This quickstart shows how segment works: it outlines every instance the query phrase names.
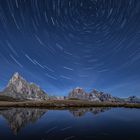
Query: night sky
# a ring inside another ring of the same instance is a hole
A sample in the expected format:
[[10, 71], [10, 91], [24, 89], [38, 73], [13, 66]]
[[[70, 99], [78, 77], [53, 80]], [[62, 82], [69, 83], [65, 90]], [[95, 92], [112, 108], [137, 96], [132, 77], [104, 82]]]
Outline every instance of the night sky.
[[96, 89], [110, 93], [115, 96], [126, 97], [132, 95], [140, 96], [140, 0], [0, 0], [0, 91], [6, 86], [8, 81], [14, 72], [18, 72], [26, 79], [31, 82], [34, 82], [51, 95], [67, 95], [72, 88], [79, 87], [83, 87], [86, 91], [90, 91], [95, 88]]

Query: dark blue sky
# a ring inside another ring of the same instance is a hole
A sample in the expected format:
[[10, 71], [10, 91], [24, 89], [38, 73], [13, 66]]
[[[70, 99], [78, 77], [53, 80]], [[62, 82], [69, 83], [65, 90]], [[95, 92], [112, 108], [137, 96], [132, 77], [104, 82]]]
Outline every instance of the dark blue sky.
[[131, 95], [140, 95], [140, 0], [1, 0], [0, 3], [0, 88], [1, 90], [6, 86], [9, 79], [13, 73], [17, 71], [28, 80], [36, 83], [51, 95], [66, 95], [73, 88], [79, 86], [84, 88], [89, 91], [95, 88], [112, 94], [112, 95], [124, 97]]

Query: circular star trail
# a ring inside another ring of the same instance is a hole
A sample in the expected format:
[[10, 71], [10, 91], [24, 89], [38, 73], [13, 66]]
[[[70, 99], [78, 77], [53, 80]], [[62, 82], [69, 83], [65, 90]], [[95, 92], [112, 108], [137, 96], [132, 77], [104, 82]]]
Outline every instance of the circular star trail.
[[51, 94], [67, 95], [67, 92], [72, 88], [79, 86], [91, 90], [95, 88], [106, 91], [118, 96], [139, 95], [140, 88], [138, 84], [140, 81], [140, 41], [140, 0], [4, 0], [0, 2], [0, 75], [1, 81], [0, 86], [1, 90], [6, 84], [13, 73], [17, 71], [23, 75], [27, 79], [36, 83]]

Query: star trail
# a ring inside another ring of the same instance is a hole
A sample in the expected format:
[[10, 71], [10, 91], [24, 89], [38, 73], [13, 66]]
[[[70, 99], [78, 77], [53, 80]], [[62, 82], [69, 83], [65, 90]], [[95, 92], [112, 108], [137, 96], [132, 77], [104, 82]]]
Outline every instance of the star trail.
[[112, 95], [124, 97], [131, 95], [140, 95], [140, 85], [139, 87], [140, 79], [140, 0], [1, 0], [0, 3], [0, 89], [3, 89], [14, 72], [18, 71], [24, 77], [29, 81], [35, 82], [47, 92], [52, 95], [67, 95], [69, 90], [78, 86], [82, 87], [89, 91], [95, 88], [112, 94]]

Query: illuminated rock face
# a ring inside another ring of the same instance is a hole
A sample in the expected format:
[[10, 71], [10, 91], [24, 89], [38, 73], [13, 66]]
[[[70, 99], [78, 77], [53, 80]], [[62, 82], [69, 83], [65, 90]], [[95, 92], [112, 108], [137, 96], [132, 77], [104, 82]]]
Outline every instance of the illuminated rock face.
[[29, 100], [47, 100], [48, 98], [47, 94], [41, 89], [36, 85], [33, 83], [28, 83], [24, 78], [19, 75], [19, 73], [15, 73], [10, 80], [7, 86], [3, 92], [2, 94], [5, 95], [18, 99], [24, 100], [28, 99]]
[[85, 100], [99, 102], [116, 102], [117, 100], [118, 99], [114, 97], [109, 94], [95, 90], [91, 91], [93, 92], [87, 93], [85, 92], [84, 89], [78, 87], [78, 88], [73, 89], [69, 94], [69, 98], [74, 99]]
[[87, 95], [85, 91], [81, 88], [78, 87], [74, 89], [69, 93], [69, 98], [83, 99], [89, 99], [85, 97], [87, 96], [85, 95]]
[[100, 100], [102, 102], [116, 102], [117, 100], [117, 98], [116, 98], [111, 95], [110, 94], [99, 91], [98, 91], [94, 89], [90, 94], [94, 95], [94, 96]]
[[124, 99], [128, 102], [133, 103], [140, 103], [140, 98], [139, 98], [135, 96], [131, 96], [129, 97], [126, 99]]

